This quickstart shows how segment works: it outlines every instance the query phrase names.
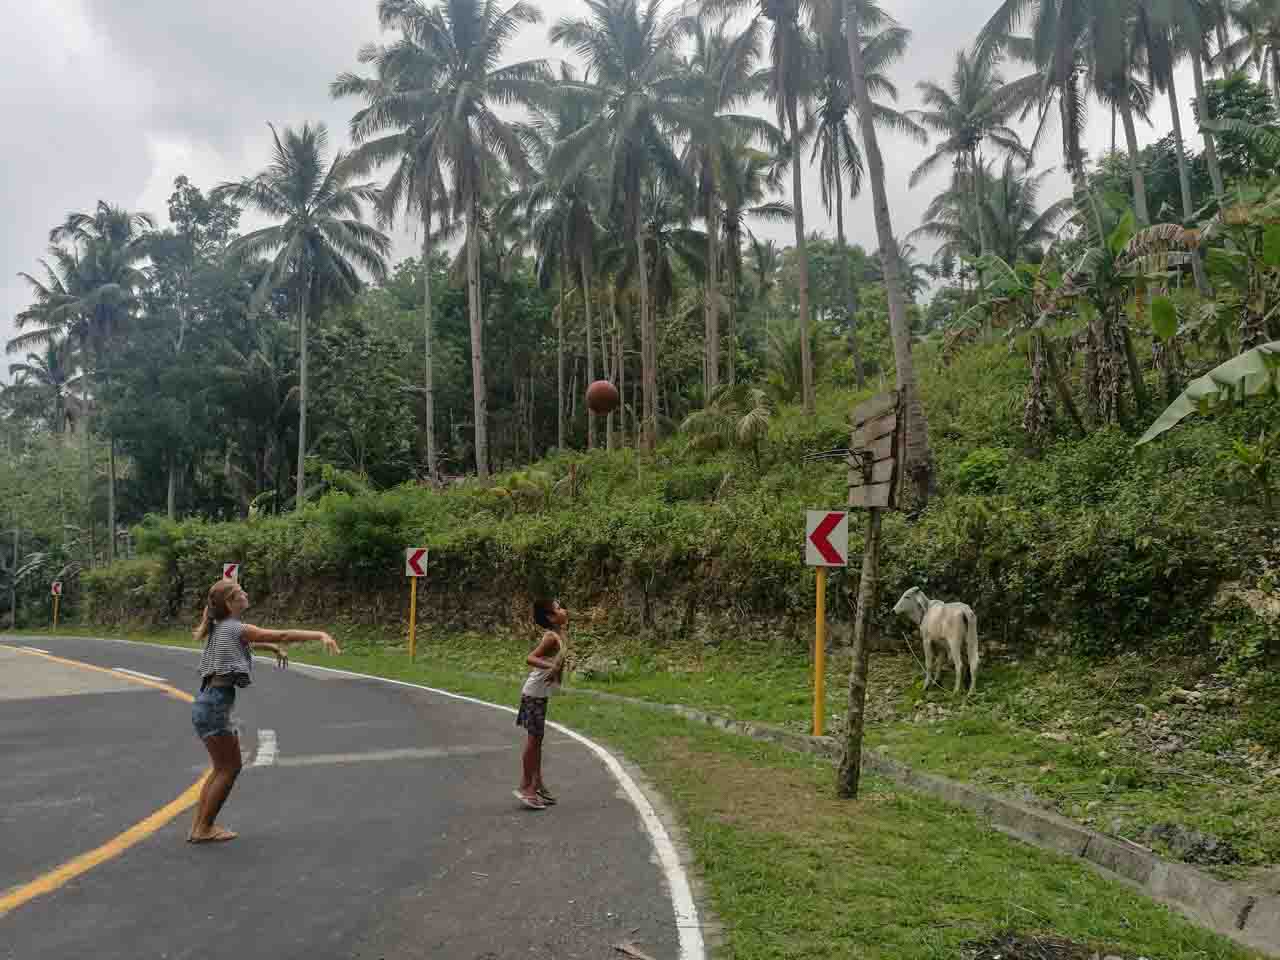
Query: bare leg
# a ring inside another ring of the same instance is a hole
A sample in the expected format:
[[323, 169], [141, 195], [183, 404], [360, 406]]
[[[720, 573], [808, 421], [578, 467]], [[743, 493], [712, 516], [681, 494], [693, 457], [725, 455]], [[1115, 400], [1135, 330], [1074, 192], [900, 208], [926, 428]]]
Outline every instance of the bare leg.
[[[189, 839], [196, 841], [206, 840], [220, 834], [215, 828], [214, 823], [229, 795], [240, 772], [242, 763], [239, 739], [235, 734], [221, 734], [203, 739], [210, 756], [213, 768], [202, 789], [195, 819]], [[235, 835], [229, 831], [222, 831], [225, 839], [229, 839]]]
[[531, 735], [528, 736], [522, 757], [522, 779], [520, 791], [525, 797], [532, 797], [540, 780], [540, 770], [542, 738]]
[[545, 789], [542, 774], [543, 738], [537, 738], [536, 742], [533, 772], [533, 790], [540, 791]]

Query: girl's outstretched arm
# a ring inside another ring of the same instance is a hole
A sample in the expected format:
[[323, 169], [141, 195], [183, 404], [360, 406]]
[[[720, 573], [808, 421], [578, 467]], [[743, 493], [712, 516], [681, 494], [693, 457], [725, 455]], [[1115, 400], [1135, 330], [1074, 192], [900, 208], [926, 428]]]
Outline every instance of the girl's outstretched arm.
[[342, 651], [334, 639], [328, 632], [299, 630], [268, 630], [249, 624], [244, 624], [244, 638], [250, 645], [273, 644], [286, 645], [298, 643], [313, 642], [321, 643], [329, 654], [338, 654]]

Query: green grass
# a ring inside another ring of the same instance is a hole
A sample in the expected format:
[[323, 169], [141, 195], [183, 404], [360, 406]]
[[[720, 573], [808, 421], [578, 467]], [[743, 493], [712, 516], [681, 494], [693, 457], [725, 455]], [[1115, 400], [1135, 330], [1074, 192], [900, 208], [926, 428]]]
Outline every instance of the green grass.
[[[741, 960], [817, 960], [821, 958], [955, 958], [962, 943], [1010, 929], [1069, 937], [1107, 953], [1175, 959], [1231, 960], [1257, 956], [1188, 924], [1160, 906], [1070, 860], [1034, 850], [993, 831], [971, 815], [871, 777], [856, 804], [834, 799], [832, 767], [815, 759], [721, 733], [663, 714], [587, 698], [565, 697], [554, 704], [555, 718], [614, 747], [638, 765], [676, 807], [707, 885], [714, 910], [728, 930], [723, 956]], [[401, 652], [347, 638], [347, 651], [333, 659], [300, 647], [295, 659], [445, 688], [497, 702], [512, 702], [517, 689], [510, 679], [479, 677], [468, 670], [498, 663], [493, 651], [454, 656], [447, 644], [427, 644], [414, 664]], [[184, 635], [172, 632], [146, 639], [183, 643]], [[720, 698], [733, 688], [709, 684]], [[515, 678], [519, 662], [504, 671]]]

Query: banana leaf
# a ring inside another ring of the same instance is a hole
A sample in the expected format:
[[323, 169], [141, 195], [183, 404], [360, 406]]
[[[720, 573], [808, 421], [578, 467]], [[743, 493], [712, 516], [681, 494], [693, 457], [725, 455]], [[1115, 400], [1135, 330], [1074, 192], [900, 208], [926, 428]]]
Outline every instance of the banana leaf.
[[1212, 402], [1224, 394], [1228, 398], [1237, 395], [1244, 397], [1280, 390], [1280, 340], [1255, 347], [1221, 365], [1193, 382], [1155, 421], [1138, 442], [1137, 447], [1147, 443], [1174, 427], [1186, 417], [1202, 409], [1202, 403]]

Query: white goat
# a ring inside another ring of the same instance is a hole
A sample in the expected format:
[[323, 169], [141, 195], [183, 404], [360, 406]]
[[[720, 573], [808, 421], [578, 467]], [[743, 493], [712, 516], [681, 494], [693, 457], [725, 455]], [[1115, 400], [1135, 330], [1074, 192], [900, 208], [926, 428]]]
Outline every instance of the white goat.
[[[925, 689], [937, 681], [933, 667], [933, 647], [935, 643], [945, 645], [956, 672], [954, 692], [959, 693], [963, 679], [962, 654], [967, 646], [969, 673], [968, 693], [972, 693], [975, 688], [980, 656], [976, 616], [968, 605], [960, 603], [945, 603], [927, 598], [917, 586], [905, 592], [893, 609], [894, 613], [906, 616], [920, 628], [925, 658]], [[940, 662], [938, 670], [940, 675], [942, 667]]]

